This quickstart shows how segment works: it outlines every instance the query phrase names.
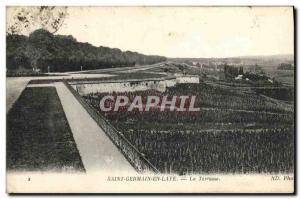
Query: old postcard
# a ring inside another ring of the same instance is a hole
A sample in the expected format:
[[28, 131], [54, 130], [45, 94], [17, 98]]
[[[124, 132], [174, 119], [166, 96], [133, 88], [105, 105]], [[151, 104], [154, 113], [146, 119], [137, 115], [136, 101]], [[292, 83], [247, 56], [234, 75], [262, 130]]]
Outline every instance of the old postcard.
[[7, 193], [294, 193], [295, 137], [295, 110], [294, 7], [257, 7], [253, 6], [235, 7], [144, 7], [6, 6], [6, 113], [7, 121], [6, 143]]

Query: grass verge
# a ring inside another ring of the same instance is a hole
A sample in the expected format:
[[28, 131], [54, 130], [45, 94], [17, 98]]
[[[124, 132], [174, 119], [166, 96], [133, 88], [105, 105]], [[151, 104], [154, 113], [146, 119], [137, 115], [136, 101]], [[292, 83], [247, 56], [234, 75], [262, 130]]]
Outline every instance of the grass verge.
[[55, 88], [53, 87], [40, 87], [36, 88], [26, 88], [7, 115], [7, 170], [30, 171], [43, 171], [47, 170], [60, 171], [83, 171], [85, 170], [70, 128]]

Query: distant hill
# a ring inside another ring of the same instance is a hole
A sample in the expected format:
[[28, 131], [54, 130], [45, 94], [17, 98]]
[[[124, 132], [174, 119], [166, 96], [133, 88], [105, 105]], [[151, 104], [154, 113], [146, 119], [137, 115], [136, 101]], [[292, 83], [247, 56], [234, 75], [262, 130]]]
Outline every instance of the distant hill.
[[279, 54], [275, 55], [271, 55], [257, 56], [242, 56], [236, 57], [236, 58], [257, 59], [281, 59], [290, 60], [294, 59], [294, 55], [290, 54]]
[[101, 47], [96, 47], [88, 43], [77, 42], [73, 36], [69, 35], [54, 35], [47, 31], [42, 29], [40, 29], [31, 33], [29, 37], [22, 35], [14, 35], [10, 34], [6, 36], [7, 47], [6, 51], [7, 61], [7, 71], [12, 71], [22, 69], [38, 69], [43, 72], [47, 72], [49, 68], [51, 72], [55, 72], [76, 71], [81, 70], [82, 65], [83, 70], [107, 68], [118, 67], [133, 66], [137, 64], [141, 65], [150, 64], [161, 62], [166, 60], [166, 58], [161, 56], [151, 56], [140, 54], [136, 52], [126, 51], [124, 52], [119, 49], [100, 46]]
[[272, 66], [276, 67], [281, 63], [282, 63], [294, 64], [294, 56], [289, 54], [285, 55], [279, 55], [259, 56], [243, 56], [237, 57], [217, 58], [168, 58], [169, 61], [182, 62], [188, 63], [189, 62], [198, 62], [206, 64], [208, 64], [211, 62], [221, 62], [229, 64], [253, 65], [257, 64], [263, 66], [261, 67], [268, 66]]

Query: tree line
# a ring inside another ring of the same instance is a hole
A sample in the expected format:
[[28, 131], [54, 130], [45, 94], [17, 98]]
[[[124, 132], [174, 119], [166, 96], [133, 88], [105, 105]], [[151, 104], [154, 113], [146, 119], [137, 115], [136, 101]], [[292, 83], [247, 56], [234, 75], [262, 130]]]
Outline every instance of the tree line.
[[125, 67], [139, 65], [159, 63], [166, 60], [166, 57], [150, 55], [152, 56], [144, 55], [136, 52], [128, 51], [121, 51], [120, 49], [101, 46], [97, 47], [87, 43], [78, 42], [72, 35], [55, 35], [44, 29], [37, 29], [28, 36], [13, 34], [7, 34], [6, 36], [7, 48], [6, 46], [7, 70], [12, 71], [20, 69], [27, 69], [44, 72], [60, 72], [84, 70], [119, 67]]

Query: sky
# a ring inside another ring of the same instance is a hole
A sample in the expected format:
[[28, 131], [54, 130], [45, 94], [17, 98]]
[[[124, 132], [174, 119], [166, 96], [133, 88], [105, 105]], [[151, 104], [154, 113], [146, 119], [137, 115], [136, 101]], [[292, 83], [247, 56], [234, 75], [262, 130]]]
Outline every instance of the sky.
[[293, 7], [68, 7], [68, 15], [63, 25], [56, 34], [69, 35], [73, 35], [79, 42], [87, 42], [97, 46], [104, 46], [129, 50], [151, 55], [160, 55], [168, 57], [226, 57], [283, 54], [293, 54], [294, 48], [293, 11]]

